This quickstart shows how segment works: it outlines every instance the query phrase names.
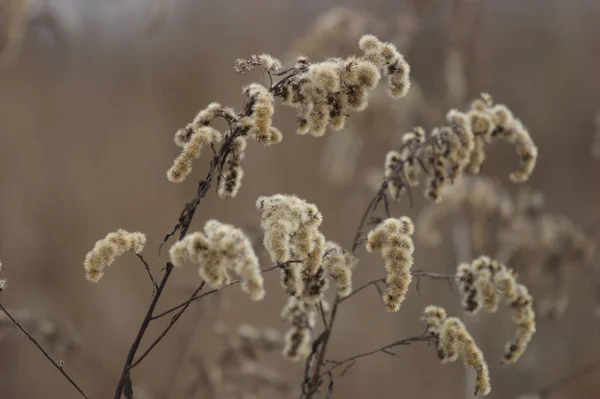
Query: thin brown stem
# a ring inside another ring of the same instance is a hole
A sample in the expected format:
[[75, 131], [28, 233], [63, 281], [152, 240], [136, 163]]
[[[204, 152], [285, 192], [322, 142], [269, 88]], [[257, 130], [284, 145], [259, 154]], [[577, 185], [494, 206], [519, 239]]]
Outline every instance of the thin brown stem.
[[146, 261], [141, 254], [136, 254], [143, 264], [144, 265], [148, 275], [156, 291], [158, 289], [158, 285], [151, 272], [149, 264]]
[[[193, 293], [190, 298], [182, 303], [160, 313], [152, 317], [152, 320], [158, 319], [163, 317], [178, 310], [192, 302], [200, 299], [208, 295], [210, 295], [229, 287], [240, 283], [242, 281], [238, 279], [231, 282], [223, 286], [218, 288], [212, 289], [201, 294], [197, 294], [199, 290], [197, 290]], [[261, 271], [263, 274], [279, 268], [285, 267], [289, 264], [303, 262], [300, 260], [292, 260], [286, 262], [269, 267], [266, 268]], [[202, 285], [205, 283], [203, 281]]]
[[385, 281], [385, 278], [378, 278], [365, 283], [352, 291], [349, 295], [341, 299], [340, 298], [340, 303], [350, 298], [366, 288], [367, 288], [372, 285], [380, 283]]
[[169, 262], [166, 267], [165, 272], [143, 320], [140, 328], [130, 348], [115, 392], [114, 399], [120, 399], [126, 384], [131, 384], [130, 373], [131, 366], [145, 332], [152, 319], [152, 315], [170, 275], [173, 269], [173, 264]]
[[0, 310], [6, 314], [11, 321], [21, 332], [27, 336], [27, 337], [39, 350], [52, 364], [68, 381], [84, 398], [89, 399], [89, 398], [84, 392], [67, 373], [62, 365], [51, 357], [48, 353], [36, 339], [30, 335], [28, 331], [20, 324], [2, 304], [0, 304]]
[[421, 335], [398, 340], [374, 350], [354, 355], [341, 361], [329, 361], [330, 363], [334, 363], [334, 365], [322, 374], [322, 376], [333, 371], [335, 369], [350, 362], [354, 361], [361, 358], [370, 356], [377, 353], [384, 353], [390, 355], [396, 355], [388, 350], [398, 346], [402, 346], [409, 345], [416, 342], [430, 342], [432, 337], [427, 335]]
[[319, 352], [317, 358], [314, 372], [312, 378], [310, 379], [308, 393], [307, 391], [306, 399], [310, 399], [315, 394], [318, 387], [321, 379], [320, 371], [323, 364], [324, 359], [334, 323], [340, 301], [339, 296], [336, 296], [333, 306], [330, 318], [328, 323], [328, 327], [325, 332], [325, 336]]

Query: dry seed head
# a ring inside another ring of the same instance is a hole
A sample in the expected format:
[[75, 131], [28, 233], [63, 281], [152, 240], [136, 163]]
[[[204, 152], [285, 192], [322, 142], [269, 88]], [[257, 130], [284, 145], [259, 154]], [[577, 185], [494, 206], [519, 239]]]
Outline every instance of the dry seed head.
[[285, 345], [284, 343], [283, 355], [284, 357], [293, 361], [300, 361], [307, 353], [310, 347], [311, 334], [309, 328], [303, 328], [291, 327], [286, 334], [284, 339]]
[[232, 226], [213, 219], [206, 222], [204, 226], [204, 233], [200, 232], [190, 233], [181, 240], [173, 244], [169, 251], [172, 263], [179, 267], [190, 261], [198, 265], [198, 273], [205, 282], [213, 288], [218, 288], [231, 281], [229, 270], [233, 270], [239, 277], [241, 281], [241, 289], [254, 300], [259, 300], [264, 297], [263, 278], [259, 266], [259, 262], [249, 239], [243, 231]]
[[145, 234], [138, 232], [131, 233], [122, 229], [120, 229], [115, 232], [110, 233], [103, 239], [96, 242], [92, 250], [87, 253], [84, 262], [84, 267], [88, 281], [94, 282], [98, 283], [104, 274], [104, 268], [111, 265], [120, 256], [129, 250], [140, 255], [146, 242], [146, 238]]
[[261, 67], [269, 72], [273, 72], [279, 70], [282, 66], [280, 61], [274, 57], [268, 54], [264, 54], [258, 55], [253, 54], [250, 59], [237, 59], [234, 64], [234, 73], [243, 75], [257, 67]]
[[308, 304], [316, 304], [323, 299], [324, 292], [328, 289], [329, 285], [328, 275], [326, 273], [324, 267], [320, 267], [311, 275], [307, 267], [302, 271], [303, 289], [301, 297], [304, 302]]
[[413, 263], [414, 244], [411, 237], [414, 232], [414, 225], [408, 217], [403, 216], [399, 219], [389, 218], [381, 223], [368, 233], [366, 247], [369, 252], [380, 251], [384, 259], [387, 272], [387, 289], [383, 297], [383, 301], [389, 311], [398, 311], [401, 304], [404, 300], [411, 281], [412, 281], [411, 270]]
[[193, 160], [199, 157], [202, 149], [205, 145], [217, 143], [221, 140], [221, 133], [209, 126], [205, 126], [200, 128], [193, 133], [180, 154], [175, 160], [173, 166], [168, 170], [167, 175], [170, 182], [177, 183], [183, 182], [186, 177], [191, 173]]
[[352, 272], [358, 260], [352, 253], [345, 251], [336, 243], [329, 241], [326, 244], [326, 250], [323, 259], [322, 267], [326, 270], [330, 278], [336, 283], [338, 296], [342, 298], [348, 296], [352, 290]]
[[427, 331], [432, 335], [437, 351], [438, 355], [443, 362], [453, 362], [462, 356], [465, 366], [473, 369], [476, 373], [476, 377], [474, 391], [475, 395], [488, 395], [491, 391], [490, 378], [487, 364], [481, 351], [461, 321], [457, 318], [453, 317], [447, 317], [444, 309], [437, 306], [428, 306], [425, 309], [422, 319], [427, 325]]
[[458, 266], [456, 275], [463, 298], [463, 305], [466, 311], [475, 313], [482, 308], [491, 313], [496, 311], [501, 298], [503, 298], [515, 312], [514, 321], [517, 326], [517, 331], [515, 341], [507, 345], [503, 363], [514, 363], [523, 354], [535, 331], [535, 314], [533, 310], [533, 300], [526, 287], [517, 283], [515, 273], [504, 265], [486, 256], [481, 256], [469, 264], [464, 263]]
[[381, 75], [379, 71], [376, 66], [369, 62], [357, 60], [354, 65], [353, 70], [353, 74], [356, 74], [352, 78], [356, 81], [359, 86], [360, 87], [371, 90], [375, 88], [381, 79]]
[[220, 103], [214, 102], [209, 104], [206, 108], [200, 111], [193, 120], [191, 125], [194, 130], [197, 130], [212, 123], [217, 117], [222, 117], [226, 119], [231, 122], [233, 121], [237, 121], [238, 117], [234, 110], [228, 107], [223, 107]]
[[374, 35], [370, 34], [365, 34], [367, 35], [363, 35], [359, 41], [359, 47], [363, 52], [368, 53], [380, 53], [384, 44]]
[[189, 261], [189, 254], [187, 246], [187, 241], [181, 240], [173, 244], [169, 250], [170, 260], [173, 265], [177, 267], [182, 267], [185, 263]]
[[333, 62], [323, 62], [321, 63], [313, 64], [308, 69], [308, 73], [312, 80], [314, 85], [314, 88], [322, 93], [331, 93], [338, 92], [341, 87], [340, 77], [337, 70], [339, 66]]
[[518, 183], [526, 182], [529, 178], [534, 170], [538, 155], [538, 150], [527, 131], [523, 126], [519, 124], [519, 128], [516, 133], [515, 141], [517, 152], [520, 158], [520, 162], [518, 170], [510, 174], [510, 178], [513, 182]]
[[383, 296], [383, 301], [388, 311], [393, 312], [397, 312], [405, 298], [412, 280], [412, 275], [409, 273], [392, 273], [387, 275], [386, 279], [387, 289]]
[[221, 198], [232, 198], [236, 196], [239, 191], [244, 173], [244, 172], [241, 166], [241, 162], [245, 155], [245, 151], [247, 144], [246, 138], [240, 136], [233, 140], [229, 155], [227, 155], [225, 169], [220, 179], [218, 193]]

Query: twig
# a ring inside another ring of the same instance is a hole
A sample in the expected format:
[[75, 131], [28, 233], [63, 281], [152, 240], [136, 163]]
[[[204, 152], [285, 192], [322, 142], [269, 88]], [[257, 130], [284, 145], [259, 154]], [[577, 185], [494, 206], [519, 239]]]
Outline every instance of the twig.
[[149, 264], [147, 263], [141, 254], [136, 254], [139, 259], [141, 260], [144, 265], [149, 277], [150, 278], [152, 283], [156, 291], [158, 289], [158, 285], [151, 272]]
[[[158, 337], [154, 341], [147, 349], [138, 359], [131, 363], [130, 370], [139, 364], [143, 361], [143, 360], [154, 348], [166, 335], [168, 332], [175, 324], [187, 309], [191, 303], [191, 301], [183, 306], [179, 312], [174, 315], [168, 325]], [[199, 292], [204, 286], [204, 282], [196, 289], [195, 294]], [[150, 316], [149, 322], [153, 320]]]
[[[446, 280], [450, 283], [456, 279], [454, 275], [438, 273], [430, 272], [423, 270], [412, 270], [411, 272], [412, 276], [419, 278], [424, 277], [430, 278], [436, 280]], [[340, 303], [343, 302], [371, 285], [375, 285], [381, 282], [385, 282], [385, 278], [379, 278], [367, 282], [355, 289], [347, 296], [341, 299], [340, 298]]]
[[381, 352], [389, 355], [390, 354], [397, 356], [388, 350], [399, 346], [409, 345], [416, 342], [429, 342], [433, 337], [426, 335], [423, 335], [406, 338], [407, 339], [398, 340], [390, 344], [381, 347], [377, 349], [355, 355], [345, 359], [341, 361], [329, 361], [335, 364], [322, 375], [324, 375], [345, 364], [350, 362], [354, 362], [355, 360], [375, 354]]
[[7, 316], [18, 329], [29, 338], [29, 339], [42, 353], [52, 364], [69, 382], [81, 395], [87, 399], [90, 399], [79, 386], [75, 382], [68, 374], [60, 364], [52, 358], [36, 339], [31, 336], [26, 330], [10, 313], [1, 303], [0, 306], [0, 310], [6, 314]]
[[385, 278], [379, 278], [370, 281], [362, 285], [355, 289], [348, 295], [340, 300], [340, 303], [343, 302], [371, 285], [377, 284], [377, 283], [386, 281], [385, 280]]
[[328, 324], [328, 328], [324, 331], [324, 338], [320, 350], [318, 354], [314, 372], [312, 378], [310, 379], [309, 386], [308, 390], [306, 394], [306, 399], [310, 399], [315, 393], [321, 379], [320, 370], [324, 360], [325, 355], [327, 350], [327, 346], [330, 338], [337, 311], [340, 301], [340, 297], [336, 296]]
[[126, 383], [131, 383], [130, 376], [131, 365], [133, 361], [142, 339], [148, 326], [151, 321], [153, 312], [159, 300], [173, 268], [173, 264], [169, 262], [167, 264], [165, 272], [160, 284], [157, 289], [156, 293], [153, 297], [145, 317], [133, 343], [132, 344], [129, 351], [115, 392], [114, 399], [120, 399], [122, 393], [125, 387]]
[[[152, 319], [153, 320], [160, 318], [172, 313], [194, 301], [215, 293], [221, 290], [240, 283], [242, 281], [238, 279], [231, 282], [221, 287], [210, 290], [198, 295], [198, 290], [196, 290], [188, 300], [165, 311], [153, 316]], [[266, 273], [273, 270], [284, 267], [292, 263], [298, 263], [303, 262], [300, 260], [292, 260], [279, 264], [266, 268], [261, 271], [262, 273]]]
[[328, 329], [328, 326], [327, 321], [325, 316], [325, 312], [322, 301], [319, 301], [318, 305], [318, 309], [320, 314], [321, 315], [323, 324], [326, 330]]

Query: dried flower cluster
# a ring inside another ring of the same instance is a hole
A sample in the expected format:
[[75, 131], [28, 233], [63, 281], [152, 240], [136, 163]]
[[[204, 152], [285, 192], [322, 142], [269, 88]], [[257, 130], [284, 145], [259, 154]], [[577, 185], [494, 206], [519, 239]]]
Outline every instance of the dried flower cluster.
[[[272, 125], [272, 117], [274, 113], [274, 98], [272, 93], [265, 87], [257, 83], [253, 83], [243, 88], [246, 99], [246, 111], [242, 114], [238, 114], [231, 108], [225, 107], [218, 103], [212, 103], [198, 113], [192, 122], [176, 132], [174, 139], [175, 144], [183, 149], [167, 173], [168, 179], [174, 183], [180, 183], [191, 173], [193, 160], [199, 157], [203, 148], [208, 145], [213, 146], [223, 141], [229, 143], [228, 149], [219, 185], [219, 195], [223, 198], [230, 198], [235, 197], [241, 185], [243, 174], [241, 163], [244, 157], [247, 144], [246, 136], [249, 136], [266, 145], [278, 143], [283, 139], [280, 131]], [[232, 130], [225, 135], [210, 125], [218, 118], [222, 118], [228, 123]]]
[[[250, 59], [237, 59], [233, 70], [240, 75], [259, 67], [268, 73], [271, 80], [270, 89], [258, 83], [252, 83], [243, 89], [246, 99], [244, 111], [239, 113], [218, 103], [212, 103], [198, 113], [192, 122], [176, 132], [174, 142], [183, 149], [166, 174], [170, 182], [181, 183], [191, 173], [193, 161], [199, 157], [203, 148], [223, 142], [224, 156], [220, 165], [219, 195], [223, 198], [235, 197], [240, 188], [244, 173], [241, 164], [249, 136], [266, 145], [282, 142], [283, 135], [272, 123], [275, 96], [283, 97], [284, 104], [299, 108], [299, 134], [311, 134], [318, 137], [323, 136], [329, 127], [337, 130], [342, 129], [350, 112], [363, 111], [367, 105], [368, 92], [377, 86], [382, 76], [388, 76], [391, 97], [398, 98], [405, 96], [410, 86], [409, 73], [411, 68], [392, 43], [384, 43], [372, 35], [364, 35], [358, 43], [364, 55], [360, 57], [351, 56], [345, 59], [328, 59], [322, 62], [312, 63], [305, 57], [298, 58], [295, 67], [279, 72], [282, 66], [280, 61], [268, 54], [252, 55]], [[224, 134], [210, 126], [216, 118], [222, 118], [228, 123], [230, 131]], [[285, 76], [275, 85], [272, 81], [273, 74]]]
[[252, 55], [250, 59], [237, 59], [234, 64], [234, 73], [243, 75], [256, 68], [264, 68], [264, 70], [270, 72], [274, 72], [282, 68], [281, 62], [279, 60], [268, 54], [263, 54], [259, 55]]
[[131, 251], [137, 254], [141, 253], [146, 243], [146, 235], [140, 232], [133, 232], [133, 233], [120, 229], [115, 232], [111, 232], [104, 238], [96, 242], [92, 250], [87, 253], [84, 261], [85, 275], [88, 281], [96, 283], [103, 277], [105, 267], [112, 265], [116, 259], [127, 251]]
[[474, 388], [475, 395], [488, 395], [491, 391], [490, 377], [488, 367], [482, 352], [476, 344], [464, 325], [461, 320], [455, 317], [447, 317], [446, 311], [442, 307], [430, 305], [425, 308], [422, 320], [427, 324], [427, 332], [431, 334], [437, 350], [438, 356], [443, 362], [453, 362], [462, 356], [465, 366], [473, 369], [476, 373], [475, 387]]
[[316, 310], [315, 305], [305, 302], [298, 298], [293, 296], [289, 296], [288, 301], [281, 314], [282, 319], [289, 323], [290, 327], [285, 336], [284, 341], [283, 356], [293, 361], [297, 361], [307, 357], [310, 352], [310, 347], [312, 336], [312, 331], [315, 326]]
[[264, 230], [264, 245], [274, 263], [286, 264], [282, 269], [281, 284], [290, 300], [281, 316], [292, 324], [292, 328], [286, 337], [286, 348], [283, 352], [290, 358], [297, 359], [304, 353], [310, 340], [310, 331], [314, 317], [315, 305], [321, 301], [331, 279], [337, 284], [337, 294], [341, 297], [346, 296], [351, 292], [352, 270], [356, 263], [356, 258], [333, 242], [328, 242], [319, 230], [322, 220], [322, 216], [317, 207], [293, 195], [276, 194], [276, 195], [259, 197], [256, 204], [257, 209], [262, 212], [261, 225]]
[[305, 56], [297, 59], [295, 68], [299, 73], [282, 83], [279, 93], [284, 97], [284, 104], [299, 108], [299, 123], [298, 134], [310, 134], [316, 137], [322, 137], [330, 127], [336, 130], [342, 129], [350, 112], [358, 112], [364, 110], [368, 103], [368, 93], [377, 86], [382, 76], [387, 76], [390, 89], [390, 95], [395, 98], [401, 98], [407, 94], [410, 84], [410, 67], [393, 44], [382, 42], [373, 35], [364, 35], [358, 43], [364, 54], [360, 57], [352, 56], [344, 59], [334, 58], [317, 63], [311, 63]]
[[[177, 158], [176, 158], [172, 167], [168, 170], [167, 175], [168, 179], [174, 183], [178, 183], [183, 182], [186, 177], [191, 173], [193, 160], [199, 158], [202, 149], [207, 145], [215, 144], [220, 142], [222, 138], [219, 131], [209, 126], [203, 126], [193, 130], [189, 127], [184, 129], [180, 129], [175, 136], [175, 143], [183, 149]], [[219, 106], [213, 102], [207, 109], [211, 109], [211, 106]]]
[[389, 218], [385, 220], [368, 233], [366, 248], [369, 252], [380, 251], [385, 261], [385, 266], [387, 273], [386, 281], [387, 289], [383, 296], [383, 300], [386, 306], [389, 311], [397, 312], [405, 298], [412, 280], [411, 270], [413, 263], [414, 244], [412, 238], [414, 231], [414, 225], [411, 219], [405, 216], [398, 218]]
[[456, 275], [463, 298], [463, 308], [470, 313], [478, 313], [482, 308], [491, 314], [497, 311], [501, 298], [503, 298], [515, 312], [513, 320], [517, 326], [516, 338], [514, 342], [507, 344], [503, 363], [515, 363], [526, 349], [528, 344], [536, 330], [535, 321], [535, 314], [533, 308], [533, 300], [527, 288], [523, 285], [516, 282], [516, 273], [499, 262], [486, 256], [482, 256], [469, 263], [463, 263], [458, 266]]
[[466, 113], [451, 109], [445, 117], [449, 125], [433, 129], [428, 138], [422, 128], [416, 128], [403, 136], [400, 151], [390, 151], [386, 156], [384, 165], [385, 175], [388, 180], [388, 194], [397, 202], [409, 188], [418, 185], [420, 172], [424, 171], [429, 175], [424, 196], [437, 203], [441, 200], [441, 189], [452, 183], [464, 173], [478, 174], [485, 157], [485, 145], [496, 139], [502, 139], [515, 145], [520, 157], [520, 164], [518, 170], [510, 175], [512, 181], [521, 183], [527, 181], [534, 168], [537, 155], [537, 149], [528, 132], [519, 120], [515, 118], [505, 105], [494, 105], [490, 95], [482, 94], [480, 98], [474, 101]]
[[173, 265], [179, 267], [190, 261], [199, 266], [199, 275], [208, 285], [214, 288], [219, 288], [231, 282], [229, 270], [232, 270], [240, 277], [242, 290], [249, 295], [251, 299], [257, 301], [263, 299], [265, 292], [263, 286], [263, 278], [259, 266], [259, 262], [250, 241], [243, 231], [232, 226], [215, 220], [208, 220], [204, 226], [204, 233], [196, 232], [189, 234], [183, 239], [173, 244], [170, 249], [170, 258]]

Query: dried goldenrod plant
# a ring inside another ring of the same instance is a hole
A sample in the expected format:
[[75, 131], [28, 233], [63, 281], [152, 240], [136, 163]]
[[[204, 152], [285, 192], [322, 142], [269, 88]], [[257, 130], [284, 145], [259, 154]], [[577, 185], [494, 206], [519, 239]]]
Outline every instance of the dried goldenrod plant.
[[422, 319], [427, 324], [427, 330], [432, 336], [437, 349], [438, 357], [444, 362], [454, 362], [461, 356], [466, 367], [472, 368], [476, 373], [476, 378], [474, 390], [475, 395], [488, 395], [491, 391], [490, 378], [487, 364], [481, 351], [473, 339], [460, 319], [453, 317], [447, 317], [446, 311], [442, 307], [432, 305], [425, 308]]
[[120, 229], [115, 232], [110, 233], [103, 239], [96, 242], [92, 250], [88, 252], [85, 258], [84, 265], [86, 279], [91, 282], [98, 283], [103, 276], [105, 267], [112, 265], [118, 257], [129, 251], [133, 252], [140, 255], [146, 243], [146, 236], [140, 232], [131, 233], [122, 229]]
[[258, 259], [248, 238], [243, 231], [232, 226], [215, 220], [210, 220], [205, 223], [204, 232], [195, 232], [188, 235], [183, 239], [173, 244], [170, 250], [171, 263], [179, 268], [189, 261], [199, 266], [199, 275], [211, 288], [219, 288], [232, 282], [229, 270], [233, 270], [241, 279], [241, 289], [250, 296], [250, 298], [257, 301], [263, 299], [265, 292], [263, 286], [263, 278], [259, 266]]
[[469, 263], [462, 263], [458, 266], [456, 275], [463, 298], [463, 307], [467, 312], [476, 313], [483, 309], [490, 313], [496, 312], [501, 299], [504, 298], [506, 302], [515, 312], [514, 321], [517, 326], [516, 340], [506, 345], [506, 351], [504, 356], [503, 363], [514, 363], [523, 354], [536, 330], [535, 321], [535, 313], [533, 309], [533, 300], [527, 288], [523, 285], [516, 282], [516, 273], [499, 262], [486, 256], [482, 256]]
[[485, 145], [499, 138], [515, 145], [520, 158], [519, 170], [510, 174], [511, 181], [518, 183], [527, 181], [535, 166], [538, 151], [529, 133], [520, 121], [513, 116], [511, 111], [505, 105], [495, 105], [490, 95], [485, 93], [474, 101], [466, 112], [451, 109], [446, 116], [448, 125], [433, 129], [428, 137], [422, 128], [418, 127], [402, 136], [402, 142], [399, 150], [392, 150], [386, 155], [384, 164], [385, 176], [389, 179], [388, 194], [391, 199], [399, 201], [410, 187], [418, 186], [421, 172], [428, 174], [425, 197], [434, 202], [441, 201], [442, 189], [451, 184], [465, 173], [478, 174], [485, 159]]
[[388, 310], [397, 312], [405, 298], [410, 284], [412, 280], [411, 269], [413, 261], [414, 244], [412, 238], [414, 231], [414, 224], [410, 218], [404, 216], [398, 219], [389, 218], [370, 231], [367, 237], [366, 247], [368, 252], [380, 251], [385, 261], [387, 290], [384, 295], [383, 300]]
[[[172, 245], [160, 280], [155, 279], [151, 266], [141, 254], [146, 242], [145, 234], [118, 230], [97, 242], [84, 259], [85, 278], [95, 283], [101, 279], [106, 268], [127, 251], [136, 253], [151, 281], [153, 293], [147, 312], [129, 349], [113, 397], [133, 397], [136, 390], [132, 374], [167, 334], [194, 301], [236, 284], [255, 301], [265, 296], [263, 273], [277, 269], [281, 271], [281, 285], [288, 299], [280, 315], [291, 326], [277, 346], [262, 334], [246, 327], [240, 334], [240, 340], [222, 360], [236, 364], [235, 381], [243, 390], [255, 383], [278, 385], [276, 376], [253, 360], [253, 345], [264, 345], [281, 350], [285, 358], [305, 361], [301, 398], [311, 399], [329, 377], [328, 394], [332, 395], [334, 382], [333, 369], [343, 364], [378, 352], [389, 353], [391, 348], [416, 342], [434, 342], [445, 361], [453, 361], [462, 356], [466, 365], [477, 372], [475, 392], [484, 395], [490, 392], [489, 373], [482, 354], [460, 320], [447, 317], [441, 308], [426, 308], [427, 333], [423, 335], [400, 340], [371, 352], [355, 355], [328, 368], [327, 351], [340, 305], [366, 287], [385, 281], [387, 290], [382, 296], [388, 311], [398, 311], [414, 278], [428, 277], [459, 282], [468, 302], [479, 301], [486, 310], [495, 310], [499, 297], [504, 297], [515, 310], [518, 329], [516, 341], [508, 347], [505, 362], [512, 363], [522, 354], [534, 331], [532, 300], [524, 286], [516, 283], [512, 272], [497, 263], [478, 260], [467, 266], [460, 266], [457, 275], [443, 275], [413, 269], [415, 226], [409, 216], [393, 217], [389, 208], [390, 199], [396, 200], [418, 183], [421, 173], [429, 174], [426, 196], [439, 202], [441, 191], [466, 173], [478, 173], [485, 156], [485, 145], [500, 138], [515, 145], [522, 161], [510, 178], [515, 182], [526, 182], [535, 165], [537, 149], [527, 131], [505, 106], [493, 104], [490, 95], [482, 95], [464, 113], [452, 109], [447, 115], [447, 126], [435, 129], [428, 135], [419, 127], [403, 136], [400, 148], [386, 156], [386, 174], [376, 194], [364, 212], [350, 250], [326, 239], [320, 228], [324, 218], [317, 206], [295, 195], [279, 194], [259, 197], [256, 203], [264, 233], [263, 244], [274, 266], [261, 270], [250, 240], [242, 230], [214, 219], [206, 221], [202, 232], [189, 232], [198, 207], [216, 180], [219, 198], [233, 198], [240, 191], [244, 174], [243, 165], [250, 139], [267, 146], [282, 142], [284, 134], [273, 124], [276, 101], [297, 109], [298, 134], [322, 137], [329, 131], [343, 129], [350, 115], [365, 110], [371, 93], [385, 77], [388, 97], [397, 99], [405, 97], [411, 85], [409, 64], [394, 45], [368, 33], [360, 38], [358, 44], [361, 54], [312, 62], [306, 57], [298, 57], [292, 67], [285, 69], [279, 60], [266, 53], [235, 61], [234, 72], [243, 75], [260, 68], [268, 77], [268, 84], [252, 83], [243, 88], [245, 101], [241, 111], [212, 102], [174, 135], [174, 144], [181, 149], [167, 173], [169, 181], [179, 184], [192, 176], [192, 170], [202, 153], [212, 153], [207, 174], [199, 181], [196, 195], [186, 203], [173, 230], [165, 236], [161, 246], [178, 232], [180, 237]], [[199, 280], [197, 288], [188, 300], [159, 312], [157, 307], [172, 273], [189, 262], [198, 267]], [[353, 271], [358, 261], [356, 251], [363, 242], [369, 252], [380, 252], [385, 262], [386, 276], [353, 289]], [[234, 385], [230, 390], [226, 364], [220, 364], [207, 379], [224, 388], [235, 397], [240, 393]], [[163, 331], [138, 355], [150, 324], [167, 316], [171, 318]], [[83, 396], [88, 397], [62, 368], [38, 345], [43, 352]], [[332, 305], [324, 297], [332, 281], [336, 286]], [[224, 119], [228, 128], [223, 131], [216, 129], [214, 121]], [[386, 217], [374, 216], [383, 203]], [[18, 327], [18, 322], [0, 305], [2, 309]], [[317, 335], [318, 323], [323, 324], [323, 331]], [[375, 225], [365, 237], [363, 230]], [[466, 275], [473, 276], [473, 282], [469, 284]], [[238, 276], [236, 281], [231, 276], [231, 270]]]
[[328, 288], [330, 279], [336, 283], [338, 296], [343, 297], [350, 294], [352, 286], [352, 271], [357, 261], [356, 257], [345, 251], [337, 244], [326, 240], [323, 234], [318, 230], [323, 218], [317, 207], [293, 195], [276, 194], [268, 197], [259, 197], [256, 204], [257, 209], [262, 212], [261, 225], [265, 232], [264, 245], [274, 263], [283, 264], [292, 260], [298, 261], [282, 268], [281, 284], [288, 298], [288, 302], [282, 312], [282, 317], [292, 325], [285, 338], [284, 355], [294, 360], [299, 360], [308, 356], [310, 348], [311, 332], [315, 325], [317, 306], [323, 306], [324, 293]]

